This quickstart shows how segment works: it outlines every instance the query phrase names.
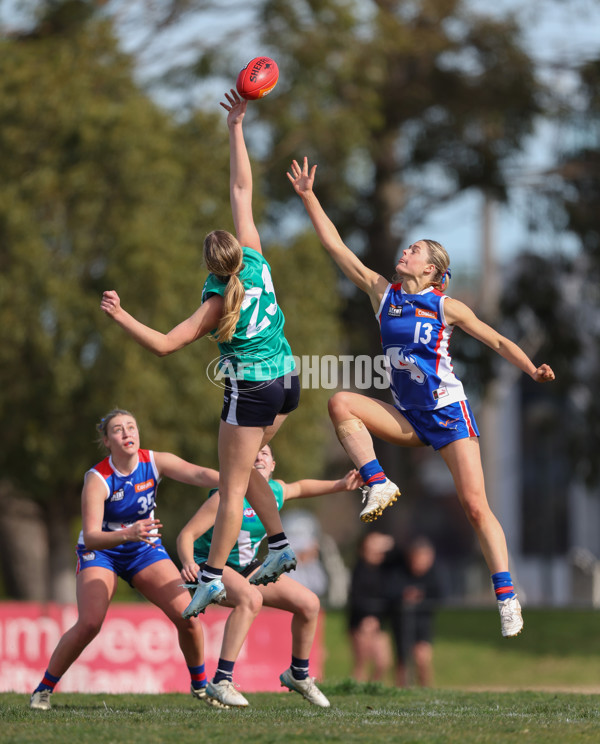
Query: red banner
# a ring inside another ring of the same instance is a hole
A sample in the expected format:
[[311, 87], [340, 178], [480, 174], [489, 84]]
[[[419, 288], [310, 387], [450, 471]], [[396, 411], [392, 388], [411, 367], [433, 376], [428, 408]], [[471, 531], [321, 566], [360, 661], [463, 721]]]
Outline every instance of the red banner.
[[[56, 692], [156, 693], [189, 691], [190, 679], [173, 624], [154, 605], [113, 603], [110, 607], [100, 633], [61, 679]], [[31, 692], [41, 680], [53, 651], [60, 638], [77, 620], [76, 605], [0, 602], [0, 691]], [[291, 659], [291, 613], [264, 607], [252, 626], [236, 663], [234, 680], [244, 692], [281, 690], [279, 674], [289, 667]], [[210, 606], [200, 620], [204, 630], [206, 668], [209, 680], [214, 673], [219, 656], [224, 626], [230, 609]], [[310, 660], [311, 676], [321, 677], [323, 656], [321, 640], [323, 615], [321, 616]]]

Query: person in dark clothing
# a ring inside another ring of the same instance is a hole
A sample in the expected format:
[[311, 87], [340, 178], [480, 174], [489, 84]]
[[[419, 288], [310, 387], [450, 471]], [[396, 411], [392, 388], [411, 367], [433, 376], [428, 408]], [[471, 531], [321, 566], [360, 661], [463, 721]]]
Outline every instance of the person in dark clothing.
[[350, 634], [354, 661], [352, 675], [357, 681], [384, 681], [394, 663], [390, 634], [395, 654], [395, 684], [400, 687], [410, 686], [413, 677], [419, 686], [431, 686], [433, 682], [433, 649], [434, 613], [441, 594], [435, 563], [435, 548], [426, 537], [418, 537], [412, 540], [404, 550], [394, 545], [394, 537], [373, 530], [364, 536], [359, 548], [359, 557], [352, 574], [348, 605]]
[[435, 550], [433, 545], [426, 537], [418, 537], [410, 542], [406, 550], [401, 552], [395, 561], [391, 554], [384, 563], [384, 569], [389, 572], [389, 585], [394, 589], [394, 596], [391, 602], [390, 613], [391, 629], [396, 655], [396, 686], [405, 687], [411, 683], [410, 666], [414, 667], [414, 677], [417, 684], [423, 687], [430, 687], [433, 683], [433, 650], [434, 616], [437, 605], [440, 599], [440, 586], [435, 564]]
[[359, 681], [384, 681], [393, 663], [392, 651], [389, 636], [383, 629], [383, 623], [388, 613], [389, 605], [386, 570], [384, 566], [387, 555], [394, 545], [394, 538], [377, 531], [371, 531], [364, 536], [359, 547], [359, 557], [352, 574], [348, 601], [349, 619], [349, 630], [354, 660], [352, 672], [352, 677]]

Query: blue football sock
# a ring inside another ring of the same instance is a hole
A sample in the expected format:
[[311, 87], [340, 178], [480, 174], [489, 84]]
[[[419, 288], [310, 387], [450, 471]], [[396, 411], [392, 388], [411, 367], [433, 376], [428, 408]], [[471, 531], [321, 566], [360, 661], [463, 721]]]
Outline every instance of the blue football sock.
[[375, 459], [358, 468], [365, 485], [371, 486], [375, 484], [385, 482], [386, 478], [384, 471], [377, 459]]
[[207, 678], [205, 670], [205, 666], [206, 665], [202, 664], [198, 666], [187, 666], [190, 673], [191, 680], [191, 684], [194, 689], [201, 689], [205, 687], [207, 683]]
[[47, 669], [42, 680], [34, 692], [38, 692], [44, 690], [49, 690], [53, 693], [54, 688], [59, 681], [61, 676], [56, 677], [48, 672]]
[[500, 572], [496, 573], [491, 576], [496, 597], [499, 602], [516, 596], [513, 583], [510, 572], [506, 571], [507, 572]]

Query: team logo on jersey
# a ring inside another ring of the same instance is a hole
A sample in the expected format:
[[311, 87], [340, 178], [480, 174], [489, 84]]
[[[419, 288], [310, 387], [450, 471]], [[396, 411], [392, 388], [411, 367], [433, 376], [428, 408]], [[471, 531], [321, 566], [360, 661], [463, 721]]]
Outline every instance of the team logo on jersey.
[[437, 319], [438, 315], [436, 311], [429, 310], [418, 308], [415, 311], [415, 317], [422, 317], [434, 319]]
[[80, 555], [81, 559], [85, 562], [90, 561], [95, 559], [96, 555], [94, 551], [89, 551]]
[[136, 493], [139, 492], [144, 491], [148, 489], [153, 487], [154, 483], [154, 482], [153, 478], [142, 483], [136, 484], [134, 488]]
[[402, 305], [396, 305], [392, 303], [390, 303], [388, 310], [388, 316], [393, 317], [398, 317], [402, 316]]
[[243, 512], [243, 516], [247, 518], [252, 518], [256, 516], [255, 512], [252, 508], [248, 507], [249, 508], [245, 508]]
[[410, 374], [410, 380], [419, 384], [424, 384], [427, 378], [426, 373], [420, 369], [418, 362], [415, 356], [404, 352], [405, 346], [389, 347], [386, 351], [387, 356], [393, 369]]
[[124, 497], [124, 492], [123, 488], [121, 488], [114, 492], [109, 500], [112, 502], [121, 501]]

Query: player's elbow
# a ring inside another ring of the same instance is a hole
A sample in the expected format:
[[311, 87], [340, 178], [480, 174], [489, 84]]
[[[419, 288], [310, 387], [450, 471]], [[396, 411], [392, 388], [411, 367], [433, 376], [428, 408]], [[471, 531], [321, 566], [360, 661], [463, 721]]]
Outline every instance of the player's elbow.
[[188, 544], [192, 546], [195, 538], [190, 527], [186, 525], [179, 533], [176, 539], [176, 545], [177, 549], [186, 547]]
[[182, 340], [171, 337], [168, 333], [156, 343], [150, 349], [157, 357], [165, 357], [182, 348], [194, 339], [186, 340]]

